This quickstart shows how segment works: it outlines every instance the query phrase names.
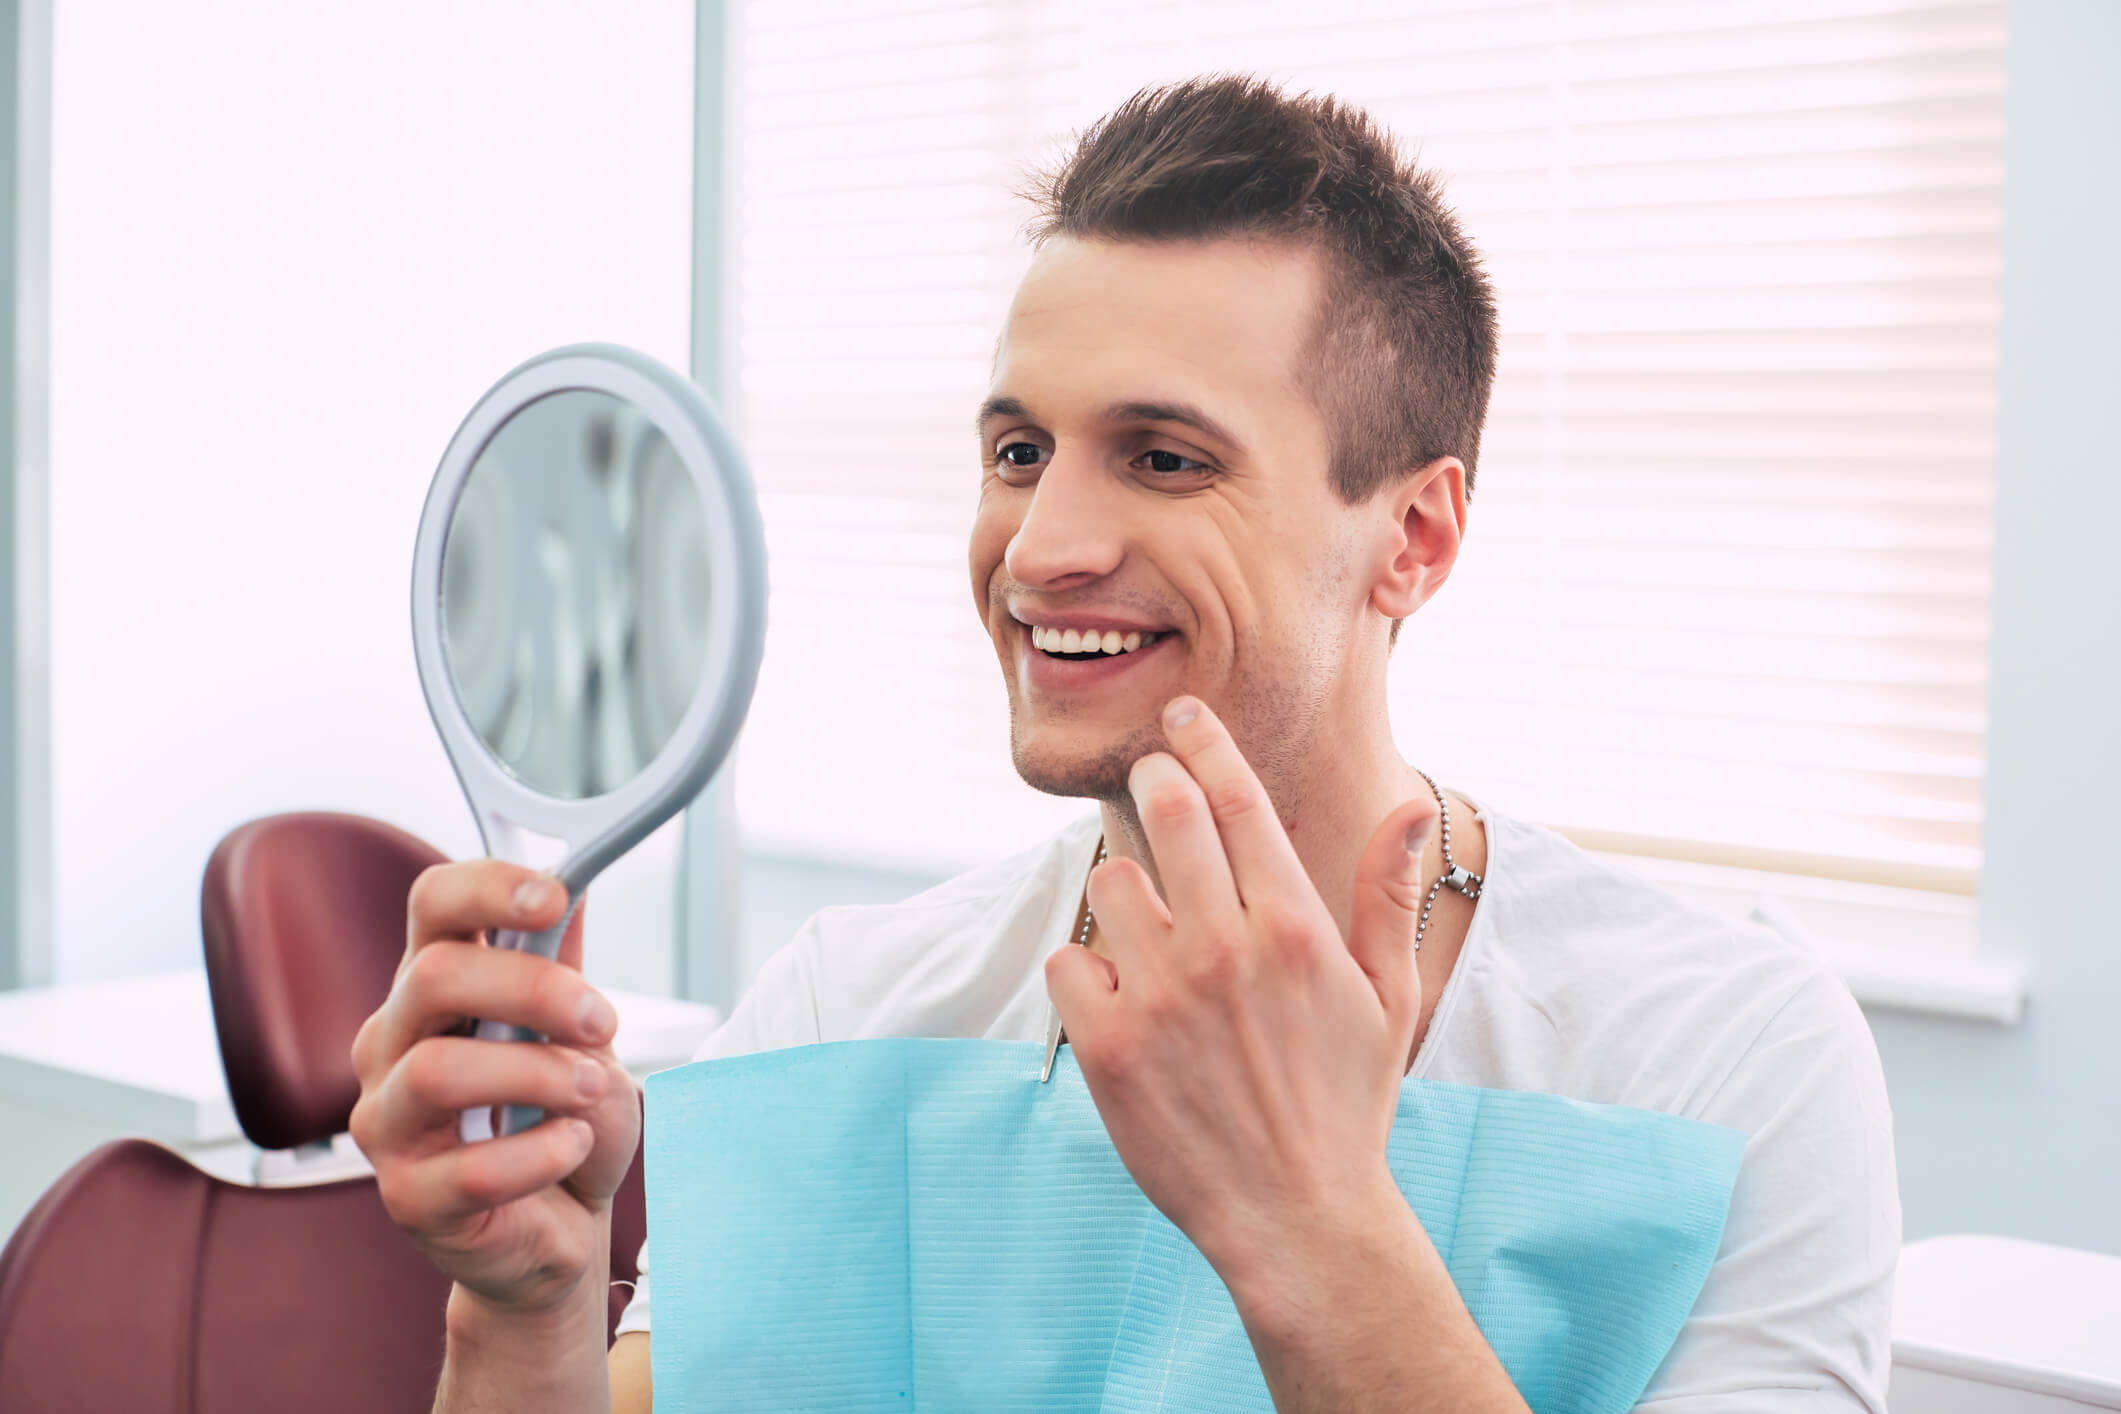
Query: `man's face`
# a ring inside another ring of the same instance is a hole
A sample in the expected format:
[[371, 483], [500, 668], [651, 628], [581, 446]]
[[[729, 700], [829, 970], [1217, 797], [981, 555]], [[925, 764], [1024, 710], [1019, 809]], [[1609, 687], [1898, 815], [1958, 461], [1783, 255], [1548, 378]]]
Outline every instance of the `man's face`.
[[1158, 713], [1175, 694], [1196, 694], [1221, 716], [1288, 818], [1297, 808], [1305, 758], [1337, 707], [1337, 681], [1370, 589], [1360, 574], [1359, 508], [1345, 506], [1328, 483], [1329, 433], [1298, 379], [1323, 273], [1313, 252], [1286, 244], [1227, 240], [1147, 243], [1057, 239], [1042, 248], [1018, 291], [1004, 328], [979, 432], [984, 471], [969, 556], [974, 592], [1009, 686], [1014, 764], [1027, 783], [1050, 793], [1120, 801], [1133, 760], [1164, 746]]

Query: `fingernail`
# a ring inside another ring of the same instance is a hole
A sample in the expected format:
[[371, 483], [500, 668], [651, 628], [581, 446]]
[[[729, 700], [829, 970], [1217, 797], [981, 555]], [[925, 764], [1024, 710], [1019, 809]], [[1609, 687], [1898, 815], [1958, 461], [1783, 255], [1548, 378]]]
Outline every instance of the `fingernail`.
[[544, 910], [551, 898], [552, 882], [541, 879], [529, 879], [520, 883], [513, 896], [513, 905], [519, 914], [534, 914]]
[[1177, 730], [1187, 725], [1198, 716], [1200, 705], [1198, 701], [1190, 697], [1180, 697], [1172, 701], [1167, 707], [1165, 713], [1165, 723], [1167, 730]]
[[578, 1021], [585, 1036], [592, 1041], [602, 1041], [615, 1030], [617, 1018], [611, 1004], [596, 991], [586, 991], [578, 1006]]
[[603, 1067], [585, 1058], [575, 1062], [575, 1073], [576, 1087], [580, 1098], [586, 1101], [592, 1101], [600, 1097], [605, 1087], [605, 1076]]
[[576, 1119], [568, 1121], [571, 1139], [578, 1157], [586, 1158], [594, 1143], [594, 1130], [588, 1122]]
[[1425, 824], [1410, 827], [1404, 838], [1404, 847], [1410, 858], [1418, 858], [1426, 843], [1429, 827]]

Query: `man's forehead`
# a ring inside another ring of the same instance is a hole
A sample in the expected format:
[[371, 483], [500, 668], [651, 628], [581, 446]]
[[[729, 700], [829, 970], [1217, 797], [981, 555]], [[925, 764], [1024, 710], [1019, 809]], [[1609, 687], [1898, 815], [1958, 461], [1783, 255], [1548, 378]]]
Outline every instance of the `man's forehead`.
[[1184, 408], [1245, 442], [1248, 411], [1303, 398], [1299, 372], [1315, 326], [1316, 260], [1308, 251], [1285, 243], [1234, 240], [1135, 242], [1057, 238], [1040, 251], [1020, 286], [997, 344], [990, 394], [1038, 417], [1042, 401], [1060, 400], [1103, 417], [1130, 403]]
[[1306, 334], [1313, 324], [1324, 265], [1314, 246], [1287, 240], [1243, 238], [1132, 240], [1061, 236], [1049, 240], [1034, 255], [1019, 286], [1004, 328], [1021, 320], [1061, 320], [1090, 311], [1183, 313], [1198, 319]]

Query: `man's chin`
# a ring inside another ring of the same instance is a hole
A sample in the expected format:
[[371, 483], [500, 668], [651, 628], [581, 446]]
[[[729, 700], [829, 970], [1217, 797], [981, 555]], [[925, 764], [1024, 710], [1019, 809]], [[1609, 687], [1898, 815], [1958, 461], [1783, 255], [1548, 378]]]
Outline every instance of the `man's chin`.
[[1164, 746], [1159, 733], [1149, 729], [1101, 745], [1077, 745], [1068, 749], [1020, 739], [1012, 743], [1013, 760], [1019, 776], [1032, 788], [1051, 795], [1114, 802], [1126, 799], [1131, 768], [1138, 759]]

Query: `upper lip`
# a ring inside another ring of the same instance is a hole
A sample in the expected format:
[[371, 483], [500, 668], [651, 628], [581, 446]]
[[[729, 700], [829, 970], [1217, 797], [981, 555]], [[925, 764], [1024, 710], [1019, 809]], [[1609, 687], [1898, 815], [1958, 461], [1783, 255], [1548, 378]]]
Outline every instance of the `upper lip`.
[[1116, 617], [1086, 613], [1054, 614], [1011, 608], [1011, 617], [1026, 627], [1067, 630], [1151, 634], [1165, 631], [1164, 626]]

